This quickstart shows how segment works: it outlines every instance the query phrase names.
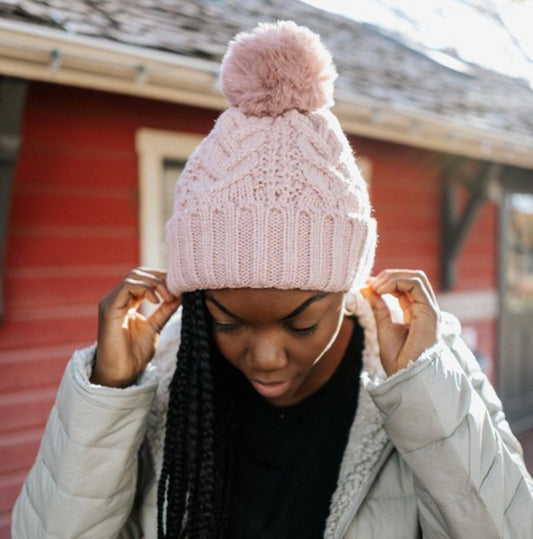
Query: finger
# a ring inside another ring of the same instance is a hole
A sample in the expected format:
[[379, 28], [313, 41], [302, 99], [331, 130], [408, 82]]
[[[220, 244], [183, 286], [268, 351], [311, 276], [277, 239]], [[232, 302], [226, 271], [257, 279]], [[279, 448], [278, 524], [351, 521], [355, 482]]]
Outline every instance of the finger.
[[132, 269], [129, 275], [137, 276], [141, 278], [146, 277], [144, 278], [149, 278], [157, 281], [158, 282], [165, 282], [166, 278], [166, 272], [161, 271], [143, 267], [140, 267]]
[[385, 269], [373, 280], [379, 284], [393, 277], [403, 278], [408, 279], [414, 277], [420, 279], [424, 286], [428, 294], [431, 298], [435, 306], [437, 306], [437, 300], [432, 286], [427, 276], [424, 271], [420, 270], [398, 269]]
[[136, 268], [130, 272], [129, 277], [136, 280], [149, 282], [155, 286], [162, 299], [168, 301], [172, 301], [175, 297], [168, 289], [166, 285], [166, 273], [144, 268]]
[[384, 285], [388, 282], [395, 279], [418, 279], [421, 283], [425, 291], [435, 306], [437, 305], [436, 297], [428, 278], [424, 272], [420, 270], [396, 269], [386, 269], [379, 273], [372, 281], [372, 286], [376, 289]]
[[380, 324], [383, 322], [393, 322], [389, 308], [386, 303], [380, 295], [376, 293], [371, 287], [366, 287], [362, 289], [361, 288], [361, 292], [368, 301], [374, 313], [377, 323]]
[[176, 298], [172, 301], [168, 302], [164, 302], [149, 316], [148, 321], [152, 327], [156, 332], [160, 332], [163, 327], [170, 318], [176, 311], [181, 304], [181, 298]]
[[370, 285], [371, 279], [367, 280], [367, 286], [364, 287], [360, 289], [361, 294], [365, 297], [370, 304], [372, 306], [379, 297], [374, 291], [371, 287]]
[[130, 308], [127, 312], [127, 313], [123, 320], [122, 324], [122, 328], [127, 329], [129, 329], [131, 323], [137, 321], [143, 321], [146, 319], [145, 318], [142, 314], [138, 313], [136, 308]]
[[424, 283], [417, 277], [404, 278], [391, 275], [387, 278], [377, 282], [373, 283], [372, 287], [377, 294], [381, 295], [386, 294], [390, 294], [394, 295], [398, 298], [403, 295], [407, 295], [412, 299], [412, 304], [404, 303], [407, 308], [413, 307], [413, 304], [418, 305], [429, 306], [433, 311], [437, 312], [437, 307], [431, 295], [424, 285]]
[[144, 272], [155, 275], [161, 278], [166, 278], [167, 273], [166, 271], [162, 269], [145, 266], [139, 266], [137, 269], [143, 272]]
[[128, 310], [132, 308], [136, 308], [144, 299], [156, 304], [160, 303], [160, 298], [157, 296], [156, 291], [157, 287], [149, 282], [141, 281], [130, 278], [125, 278], [110, 306], [111, 307], [120, 310]]
[[392, 324], [410, 325], [411, 319], [411, 315], [409, 310], [404, 310], [413, 303], [404, 294], [397, 298], [400, 305], [400, 310], [389, 300], [398, 295], [396, 294], [390, 294], [381, 296], [374, 291], [370, 286], [366, 288], [361, 290], [361, 293], [366, 297], [374, 311], [376, 319], [382, 321], [389, 318]]
[[411, 298], [403, 293], [396, 295], [400, 305], [403, 315], [403, 323], [409, 326], [412, 320], [412, 316], [410, 307], [411, 307], [413, 302]]

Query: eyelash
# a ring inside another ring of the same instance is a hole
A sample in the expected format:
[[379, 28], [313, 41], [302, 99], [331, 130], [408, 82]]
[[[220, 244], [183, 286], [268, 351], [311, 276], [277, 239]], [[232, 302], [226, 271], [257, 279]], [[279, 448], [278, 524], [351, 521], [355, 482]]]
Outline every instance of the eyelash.
[[298, 336], [302, 337], [309, 336], [313, 335], [316, 331], [318, 324], [315, 324], [315, 325], [305, 328], [298, 329], [294, 328], [289, 328], [290, 330]]
[[224, 332], [228, 332], [236, 329], [241, 325], [239, 324], [226, 324], [218, 322], [213, 320], [213, 326], [215, 331]]
[[[284, 326], [297, 336], [302, 337], [313, 335], [317, 331], [318, 324], [305, 328], [293, 328], [289, 326]], [[229, 332], [238, 329], [242, 324], [227, 324], [218, 322], [213, 320], [213, 326], [215, 331], [222, 332]]]

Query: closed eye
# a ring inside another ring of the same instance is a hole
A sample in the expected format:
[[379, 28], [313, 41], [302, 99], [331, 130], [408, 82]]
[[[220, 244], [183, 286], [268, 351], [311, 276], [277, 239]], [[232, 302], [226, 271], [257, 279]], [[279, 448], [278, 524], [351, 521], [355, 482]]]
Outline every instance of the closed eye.
[[232, 331], [237, 329], [242, 326], [241, 325], [240, 323], [222, 323], [217, 321], [213, 319], [212, 321], [213, 327], [214, 330], [220, 332], [227, 332]]
[[289, 330], [298, 336], [303, 336], [301, 337], [312, 335], [315, 333], [318, 327], [318, 323], [311, 326], [304, 328], [299, 328], [289, 327]]

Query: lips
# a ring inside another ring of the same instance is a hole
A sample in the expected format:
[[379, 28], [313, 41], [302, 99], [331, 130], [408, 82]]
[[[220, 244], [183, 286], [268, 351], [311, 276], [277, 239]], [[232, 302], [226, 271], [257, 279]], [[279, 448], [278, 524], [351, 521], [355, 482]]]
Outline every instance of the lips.
[[282, 396], [290, 387], [290, 381], [280, 382], [268, 382], [268, 383], [255, 380], [250, 380], [250, 382], [256, 391], [261, 395], [266, 398], [274, 398]]

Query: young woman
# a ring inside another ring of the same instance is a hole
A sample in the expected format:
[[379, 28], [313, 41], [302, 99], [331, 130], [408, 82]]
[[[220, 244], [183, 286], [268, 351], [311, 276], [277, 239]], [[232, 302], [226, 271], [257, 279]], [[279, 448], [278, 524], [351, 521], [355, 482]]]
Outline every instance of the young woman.
[[[245, 538], [523, 538], [532, 537], [533, 485], [493, 389], [460, 339], [457, 320], [440, 313], [430, 283], [421, 271], [387, 270], [370, 279], [377, 234], [366, 188], [342, 130], [330, 110], [335, 72], [330, 56], [315, 34], [290, 22], [279, 22], [236, 37], [222, 63], [221, 86], [230, 106], [189, 160], [177, 186], [174, 212], [166, 230], [169, 253], [168, 273], [146, 268], [133, 269], [100, 303], [98, 344], [76, 353], [68, 365], [38, 455], [13, 512], [13, 539], [46, 537]], [[143, 300], [161, 305], [146, 319], [136, 311]], [[383, 298], [395, 295], [399, 305], [397, 321]]]

